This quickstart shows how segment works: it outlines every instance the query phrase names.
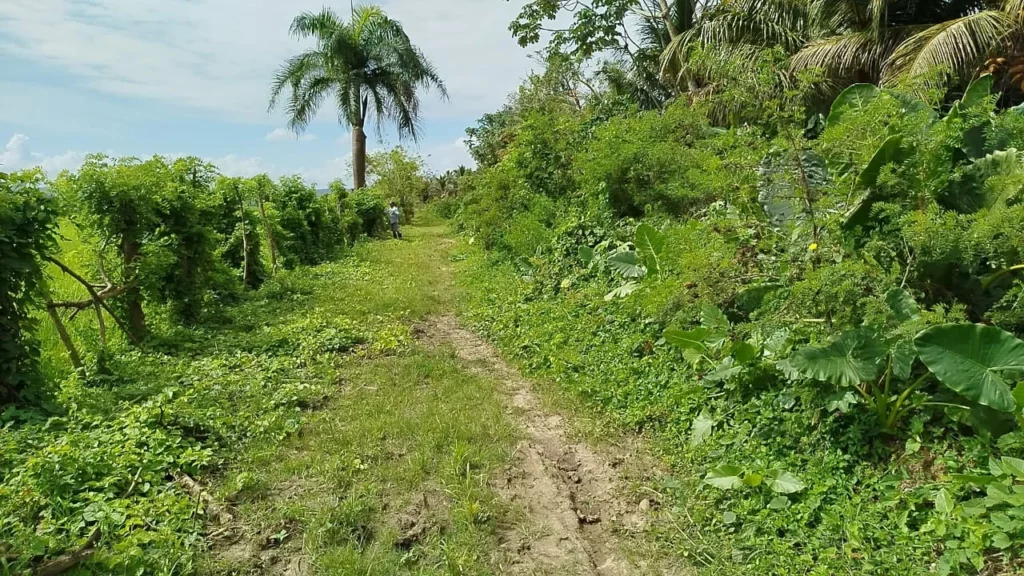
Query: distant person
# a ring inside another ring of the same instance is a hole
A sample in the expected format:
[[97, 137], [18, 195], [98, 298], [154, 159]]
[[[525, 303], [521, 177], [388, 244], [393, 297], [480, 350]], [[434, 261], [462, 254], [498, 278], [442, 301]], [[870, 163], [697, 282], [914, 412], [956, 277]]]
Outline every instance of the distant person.
[[403, 237], [400, 228], [400, 219], [401, 213], [395, 202], [391, 201], [389, 210], [387, 211], [391, 230], [393, 234], [393, 238], [401, 240]]

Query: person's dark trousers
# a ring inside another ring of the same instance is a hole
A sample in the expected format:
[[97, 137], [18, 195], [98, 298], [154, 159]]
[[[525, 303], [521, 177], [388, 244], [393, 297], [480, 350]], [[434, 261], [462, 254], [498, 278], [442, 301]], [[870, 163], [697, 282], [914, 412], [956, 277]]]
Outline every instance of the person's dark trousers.
[[391, 223], [391, 228], [393, 235], [393, 239], [402, 239], [403, 237], [400, 231], [399, 227], [399, 223]]

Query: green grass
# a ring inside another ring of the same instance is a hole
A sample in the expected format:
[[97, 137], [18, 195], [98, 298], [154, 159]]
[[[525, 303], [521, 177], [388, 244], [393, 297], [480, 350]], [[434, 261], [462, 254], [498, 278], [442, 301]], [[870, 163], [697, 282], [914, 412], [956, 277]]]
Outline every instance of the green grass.
[[[372, 338], [369, 349], [342, 362], [334, 376], [338, 386], [333, 399], [303, 426], [300, 434], [282, 444], [268, 442], [243, 454], [219, 483], [219, 497], [235, 501], [246, 530], [240, 543], [215, 547], [203, 570], [210, 574], [244, 573], [268, 555], [266, 543], [273, 540], [280, 563], [302, 557], [320, 574], [495, 574], [498, 524], [516, 516], [489, 486], [489, 482], [511, 459], [519, 434], [504, 413], [495, 382], [470, 372], [450, 352], [426, 349], [409, 340], [409, 325], [427, 315], [451, 311], [454, 299], [448, 248], [443, 226], [407, 228], [405, 241], [374, 242], [357, 246], [353, 262], [316, 268], [306, 289], [310, 294], [286, 307], [284, 314], [340, 315], [363, 325]], [[250, 310], [257, 316], [283, 312], [279, 303], [268, 301], [265, 310]], [[333, 274], [334, 266], [355, 267], [359, 274]]]
[[[504, 416], [494, 383], [469, 375], [453, 357], [416, 348], [396, 357], [351, 360], [340, 370], [343, 388], [337, 399], [304, 426], [301, 435], [282, 446], [256, 452], [233, 469], [223, 484], [223, 493], [236, 492], [249, 540], [261, 542], [291, 526], [294, 550], [324, 574], [488, 574], [496, 544], [497, 521], [508, 511], [488, 486], [488, 481], [510, 457], [517, 433]], [[424, 532], [406, 546], [395, 545], [403, 530], [402, 515], [414, 517]], [[208, 572], [227, 573], [244, 568], [251, 558], [215, 561]], [[408, 514], [411, 506], [420, 508], [415, 514]]]

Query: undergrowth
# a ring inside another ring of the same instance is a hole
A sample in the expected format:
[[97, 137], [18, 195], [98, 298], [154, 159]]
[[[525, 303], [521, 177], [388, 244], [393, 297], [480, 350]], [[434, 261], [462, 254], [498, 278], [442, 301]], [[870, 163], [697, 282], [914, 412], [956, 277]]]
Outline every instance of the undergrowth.
[[255, 443], [278, 443], [299, 428], [306, 410], [321, 405], [337, 388], [336, 372], [346, 354], [380, 354], [406, 345], [409, 335], [395, 317], [363, 315], [357, 309], [346, 316], [316, 305], [318, 295], [347, 283], [379, 280], [381, 272], [354, 258], [314, 268], [283, 272], [235, 306], [225, 309], [217, 321], [190, 328], [169, 328], [159, 333], [145, 350], [122, 350], [99, 360], [87, 378], [73, 373], [55, 387], [54, 403], [62, 410], [57, 416], [15, 407], [5, 411], [0, 436], [0, 548], [3, 570], [14, 574], [30, 567], [40, 558], [79, 548], [97, 530], [96, 552], [79, 570], [87, 573], [183, 574], [193, 572], [197, 556], [204, 548], [205, 508], [181, 481], [183, 475], [204, 481]]

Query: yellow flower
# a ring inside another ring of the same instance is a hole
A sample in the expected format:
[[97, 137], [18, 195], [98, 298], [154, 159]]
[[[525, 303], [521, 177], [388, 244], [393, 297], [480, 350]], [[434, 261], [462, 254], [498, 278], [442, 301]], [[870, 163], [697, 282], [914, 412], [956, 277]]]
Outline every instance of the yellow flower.
[[809, 246], [809, 250], [811, 251], [815, 251], [818, 250], [818, 245], [817, 243], [813, 243]]

